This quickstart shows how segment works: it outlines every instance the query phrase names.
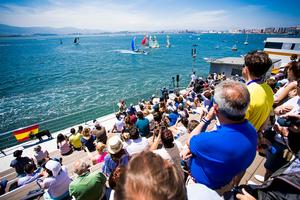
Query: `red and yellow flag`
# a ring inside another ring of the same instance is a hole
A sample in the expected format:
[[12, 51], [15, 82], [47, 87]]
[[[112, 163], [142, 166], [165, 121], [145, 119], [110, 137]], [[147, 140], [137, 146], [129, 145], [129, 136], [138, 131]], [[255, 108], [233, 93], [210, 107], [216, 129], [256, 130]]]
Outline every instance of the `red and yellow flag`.
[[30, 126], [25, 128], [14, 131], [13, 134], [16, 138], [18, 142], [22, 142], [29, 139], [29, 134], [33, 133], [34, 134], [38, 133], [39, 129], [39, 125], [37, 124]]

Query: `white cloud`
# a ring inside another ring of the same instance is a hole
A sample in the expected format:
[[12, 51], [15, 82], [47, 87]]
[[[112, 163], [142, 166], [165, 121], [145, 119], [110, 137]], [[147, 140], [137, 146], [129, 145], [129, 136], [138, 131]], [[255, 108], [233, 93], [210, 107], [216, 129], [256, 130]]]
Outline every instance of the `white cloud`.
[[37, 7], [33, 8], [14, 5], [6, 5], [9, 10], [2, 12], [0, 22], [1, 23], [9, 24], [19, 26], [40, 26], [63, 27], [69, 26], [83, 28], [107, 30], [153, 30], [164, 29], [187, 28], [205, 28], [209, 27], [213, 24], [216, 26], [222, 25], [223, 21], [226, 17], [226, 11], [222, 10], [202, 11], [188, 9], [176, 11], [169, 10], [164, 13], [160, 12], [160, 11], [137, 8], [136, 4], [116, 4], [111, 1], [82, 3], [81, 4], [69, 5], [64, 4], [56, 0], [52, 0], [51, 6], [45, 7]]

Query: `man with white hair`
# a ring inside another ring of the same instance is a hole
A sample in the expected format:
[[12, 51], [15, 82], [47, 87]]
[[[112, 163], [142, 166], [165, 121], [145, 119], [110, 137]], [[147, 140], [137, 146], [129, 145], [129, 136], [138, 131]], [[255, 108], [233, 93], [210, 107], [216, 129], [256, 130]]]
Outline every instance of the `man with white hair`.
[[105, 188], [106, 178], [102, 173], [97, 171], [90, 173], [89, 169], [89, 165], [85, 162], [81, 160], [79, 160], [74, 163], [74, 172], [79, 176], [71, 182], [69, 188], [69, 192], [71, 196], [75, 197], [76, 200], [98, 200], [102, 198], [104, 196], [105, 192]]
[[[224, 186], [229, 184], [235, 176], [247, 169], [253, 161], [256, 154], [257, 136], [255, 128], [246, 120], [244, 119], [250, 100], [250, 95], [245, 85], [242, 83], [234, 81], [223, 81], [215, 88], [214, 103], [207, 116], [203, 118], [198, 126], [192, 131], [187, 140], [190, 152], [185, 152], [183, 156], [186, 158], [191, 155], [190, 164], [189, 162], [191, 176], [195, 182], [203, 184], [212, 189], [220, 189]], [[219, 119], [220, 125], [215, 131], [207, 132], [202, 132], [202, 128], [215, 116]]]

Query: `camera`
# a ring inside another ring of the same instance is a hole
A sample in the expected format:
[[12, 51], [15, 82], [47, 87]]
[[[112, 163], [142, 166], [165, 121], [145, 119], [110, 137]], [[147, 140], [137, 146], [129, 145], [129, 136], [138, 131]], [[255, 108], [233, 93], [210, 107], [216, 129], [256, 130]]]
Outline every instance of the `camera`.
[[293, 120], [281, 117], [280, 116], [277, 120], [277, 122], [280, 126], [285, 127], [289, 127], [293, 125]]

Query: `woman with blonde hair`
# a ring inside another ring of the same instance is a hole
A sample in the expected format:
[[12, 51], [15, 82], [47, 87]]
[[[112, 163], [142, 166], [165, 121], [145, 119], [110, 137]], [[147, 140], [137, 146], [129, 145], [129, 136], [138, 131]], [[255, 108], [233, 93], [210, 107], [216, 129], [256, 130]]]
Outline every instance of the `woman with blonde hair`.
[[86, 149], [90, 152], [92, 152], [96, 150], [94, 142], [95, 142], [96, 138], [96, 136], [92, 134], [91, 133], [91, 129], [89, 128], [84, 128], [82, 133], [83, 137], [81, 138], [81, 142], [84, 147], [87, 147], [84, 149]]
[[105, 156], [107, 155], [106, 146], [106, 145], [101, 142], [98, 142], [96, 146], [97, 155], [96, 153], [96, 155], [92, 155], [89, 151], [87, 151], [89, 159], [92, 161], [93, 165], [95, 165], [104, 161]]

